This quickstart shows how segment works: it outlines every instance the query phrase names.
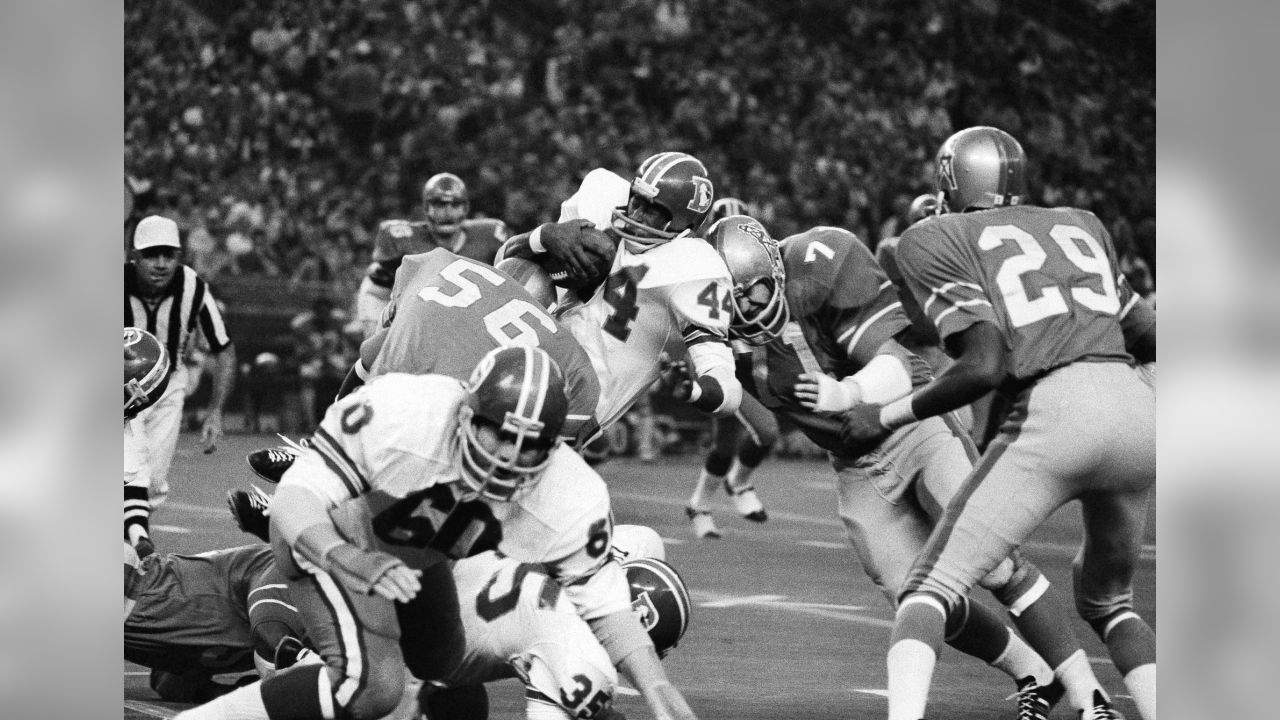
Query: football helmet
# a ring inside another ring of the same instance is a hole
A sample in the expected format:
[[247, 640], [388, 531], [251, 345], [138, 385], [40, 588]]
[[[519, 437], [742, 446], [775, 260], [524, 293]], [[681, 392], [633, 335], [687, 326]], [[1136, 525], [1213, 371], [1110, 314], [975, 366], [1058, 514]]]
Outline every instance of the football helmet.
[[667, 242], [684, 233], [696, 230], [710, 211], [714, 198], [714, 187], [702, 162], [690, 155], [679, 152], [665, 152], [651, 156], [642, 163], [631, 185], [628, 202], [625, 207], [615, 208], [612, 215], [614, 230], [626, 241], [633, 252], [642, 252]]
[[492, 349], [482, 357], [467, 383], [468, 397], [460, 408], [458, 434], [463, 468], [462, 479], [471, 490], [489, 499], [508, 502], [520, 490], [537, 482], [550, 462], [552, 453], [560, 443], [559, 435], [566, 419], [568, 406], [561, 369], [545, 351], [537, 347], [514, 346]]
[[[732, 277], [733, 312], [728, 336], [755, 345], [762, 345], [778, 337], [790, 318], [785, 292], [785, 272], [778, 244], [758, 221], [746, 215], [733, 215], [717, 221], [708, 231], [707, 239], [722, 257]], [[768, 289], [768, 298], [761, 308], [747, 302], [753, 288], [760, 283]]]
[[908, 214], [909, 223], [915, 223], [925, 218], [939, 214], [941, 210], [941, 203], [938, 195], [927, 193], [919, 195], [914, 199], [909, 207]]
[[124, 356], [124, 419], [129, 420], [159, 400], [167, 387], [170, 375], [170, 360], [167, 348], [151, 333], [135, 327], [126, 327], [123, 334]]
[[676, 570], [667, 562], [654, 558], [638, 558], [621, 563], [627, 577], [632, 600], [632, 609], [636, 612], [654, 644], [659, 656], [664, 657], [672, 648], [676, 647], [688, 628], [691, 611], [691, 601], [687, 586]]
[[557, 302], [557, 292], [551, 274], [539, 264], [528, 259], [511, 257], [505, 259], [495, 264], [495, 269], [501, 271], [510, 276], [535, 298], [541, 306], [553, 313]]
[[469, 199], [465, 183], [457, 176], [451, 173], [439, 173], [429, 178], [423, 186], [422, 201], [428, 227], [435, 237], [448, 239], [458, 232], [469, 211]]
[[1018, 141], [1005, 131], [990, 126], [979, 126], [963, 130], [952, 135], [943, 143], [937, 154], [935, 181], [945, 204], [944, 212], [962, 212], [972, 209], [980, 209], [1019, 204], [1025, 191], [1026, 159], [1024, 151]]
[[735, 197], [724, 197], [714, 201], [711, 209], [710, 216], [713, 222], [724, 218], [731, 215], [748, 215], [750, 214], [746, 205], [743, 201]]

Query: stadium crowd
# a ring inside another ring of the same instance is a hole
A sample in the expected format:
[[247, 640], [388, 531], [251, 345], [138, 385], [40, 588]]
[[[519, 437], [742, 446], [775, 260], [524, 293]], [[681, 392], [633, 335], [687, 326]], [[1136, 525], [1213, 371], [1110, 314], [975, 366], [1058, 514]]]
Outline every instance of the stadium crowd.
[[455, 172], [469, 183], [473, 213], [501, 217], [517, 232], [549, 219], [586, 170], [596, 166], [624, 168], [657, 146], [695, 150], [717, 173], [719, 193], [744, 197], [778, 237], [818, 223], [847, 227], [871, 246], [902, 229], [909, 199], [929, 186], [933, 148], [955, 129], [974, 124], [995, 124], [1021, 137], [1032, 157], [1031, 195], [1039, 204], [1089, 207], [1109, 225], [1136, 288], [1154, 290], [1154, 72], [1132, 72], [1154, 42], [1154, 14], [1126, 2], [958, 3], [924, 0], [848, 3], [685, 0], [478, 0], [245, 0], [238, 2], [139, 0], [126, 5], [125, 168], [136, 193], [134, 217], [157, 211], [180, 221], [188, 263], [209, 279], [262, 276], [325, 284], [344, 305], [354, 296], [379, 220], [414, 214], [421, 180], [440, 169]]

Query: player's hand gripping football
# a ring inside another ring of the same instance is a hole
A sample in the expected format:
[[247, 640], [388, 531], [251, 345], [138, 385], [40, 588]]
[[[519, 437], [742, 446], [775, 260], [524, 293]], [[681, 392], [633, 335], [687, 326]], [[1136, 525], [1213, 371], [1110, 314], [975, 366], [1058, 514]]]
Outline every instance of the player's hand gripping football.
[[364, 594], [377, 594], [385, 599], [401, 602], [407, 602], [413, 599], [421, 589], [420, 577], [421, 571], [412, 569], [399, 559], [385, 552], [374, 550], [363, 550], [349, 543], [343, 543], [329, 551], [326, 557], [330, 564], [329, 571], [346, 586]]
[[664, 353], [659, 360], [659, 385], [662, 391], [680, 401], [688, 401], [692, 394], [692, 375], [687, 362], [683, 360], [673, 360]]
[[541, 241], [548, 254], [560, 262], [570, 274], [570, 279], [579, 281], [602, 278], [607, 275], [612, 265], [617, 244], [604, 233], [596, 229], [589, 220], [577, 219], [544, 226], [541, 236]]

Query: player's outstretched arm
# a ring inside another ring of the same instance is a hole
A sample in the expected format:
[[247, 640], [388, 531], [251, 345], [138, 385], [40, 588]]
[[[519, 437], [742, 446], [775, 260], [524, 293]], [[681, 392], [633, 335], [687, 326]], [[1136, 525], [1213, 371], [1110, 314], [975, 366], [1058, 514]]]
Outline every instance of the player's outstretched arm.
[[638, 650], [623, 658], [618, 667], [631, 681], [647, 702], [655, 718], [662, 720], [696, 720], [697, 717], [681, 693], [669, 680], [654, 648], [651, 646]]
[[590, 220], [576, 219], [555, 223], [544, 223], [530, 232], [514, 236], [506, 241], [495, 258], [495, 263], [510, 257], [536, 259], [540, 256], [550, 256], [561, 263], [572, 279], [600, 278], [607, 274], [612, 264], [616, 250], [616, 242], [601, 231], [597, 230]]

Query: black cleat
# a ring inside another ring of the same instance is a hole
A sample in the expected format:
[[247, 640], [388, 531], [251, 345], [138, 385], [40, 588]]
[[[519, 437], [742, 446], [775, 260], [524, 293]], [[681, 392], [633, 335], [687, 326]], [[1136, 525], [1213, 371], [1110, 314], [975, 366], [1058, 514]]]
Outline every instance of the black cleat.
[[1105, 698], [1100, 690], [1095, 689], [1093, 695], [1093, 706], [1086, 710], [1080, 710], [1079, 713], [1080, 720], [1125, 720], [1123, 715], [1112, 707], [1109, 701]]
[[[1054, 686], [1059, 684], [1056, 681], [1049, 686], [1045, 687], [1040, 686], [1036, 679], [1030, 675], [1017, 682], [1018, 690], [1014, 697], [1017, 702], [1017, 720], [1046, 720], [1053, 705], [1057, 698], [1053, 691]], [[1061, 693], [1057, 691], [1056, 695], [1060, 697]]]
[[269, 542], [269, 512], [270, 498], [260, 489], [252, 485], [250, 490], [232, 490], [227, 493], [227, 502], [233, 518], [238, 526], [242, 531], [253, 535], [265, 542]]
[[298, 455], [298, 451], [286, 446], [279, 446], [271, 448], [261, 449], [249, 454], [246, 459], [252, 471], [265, 481], [274, 484], [278, 484], [284, 474], [292, 465]]

